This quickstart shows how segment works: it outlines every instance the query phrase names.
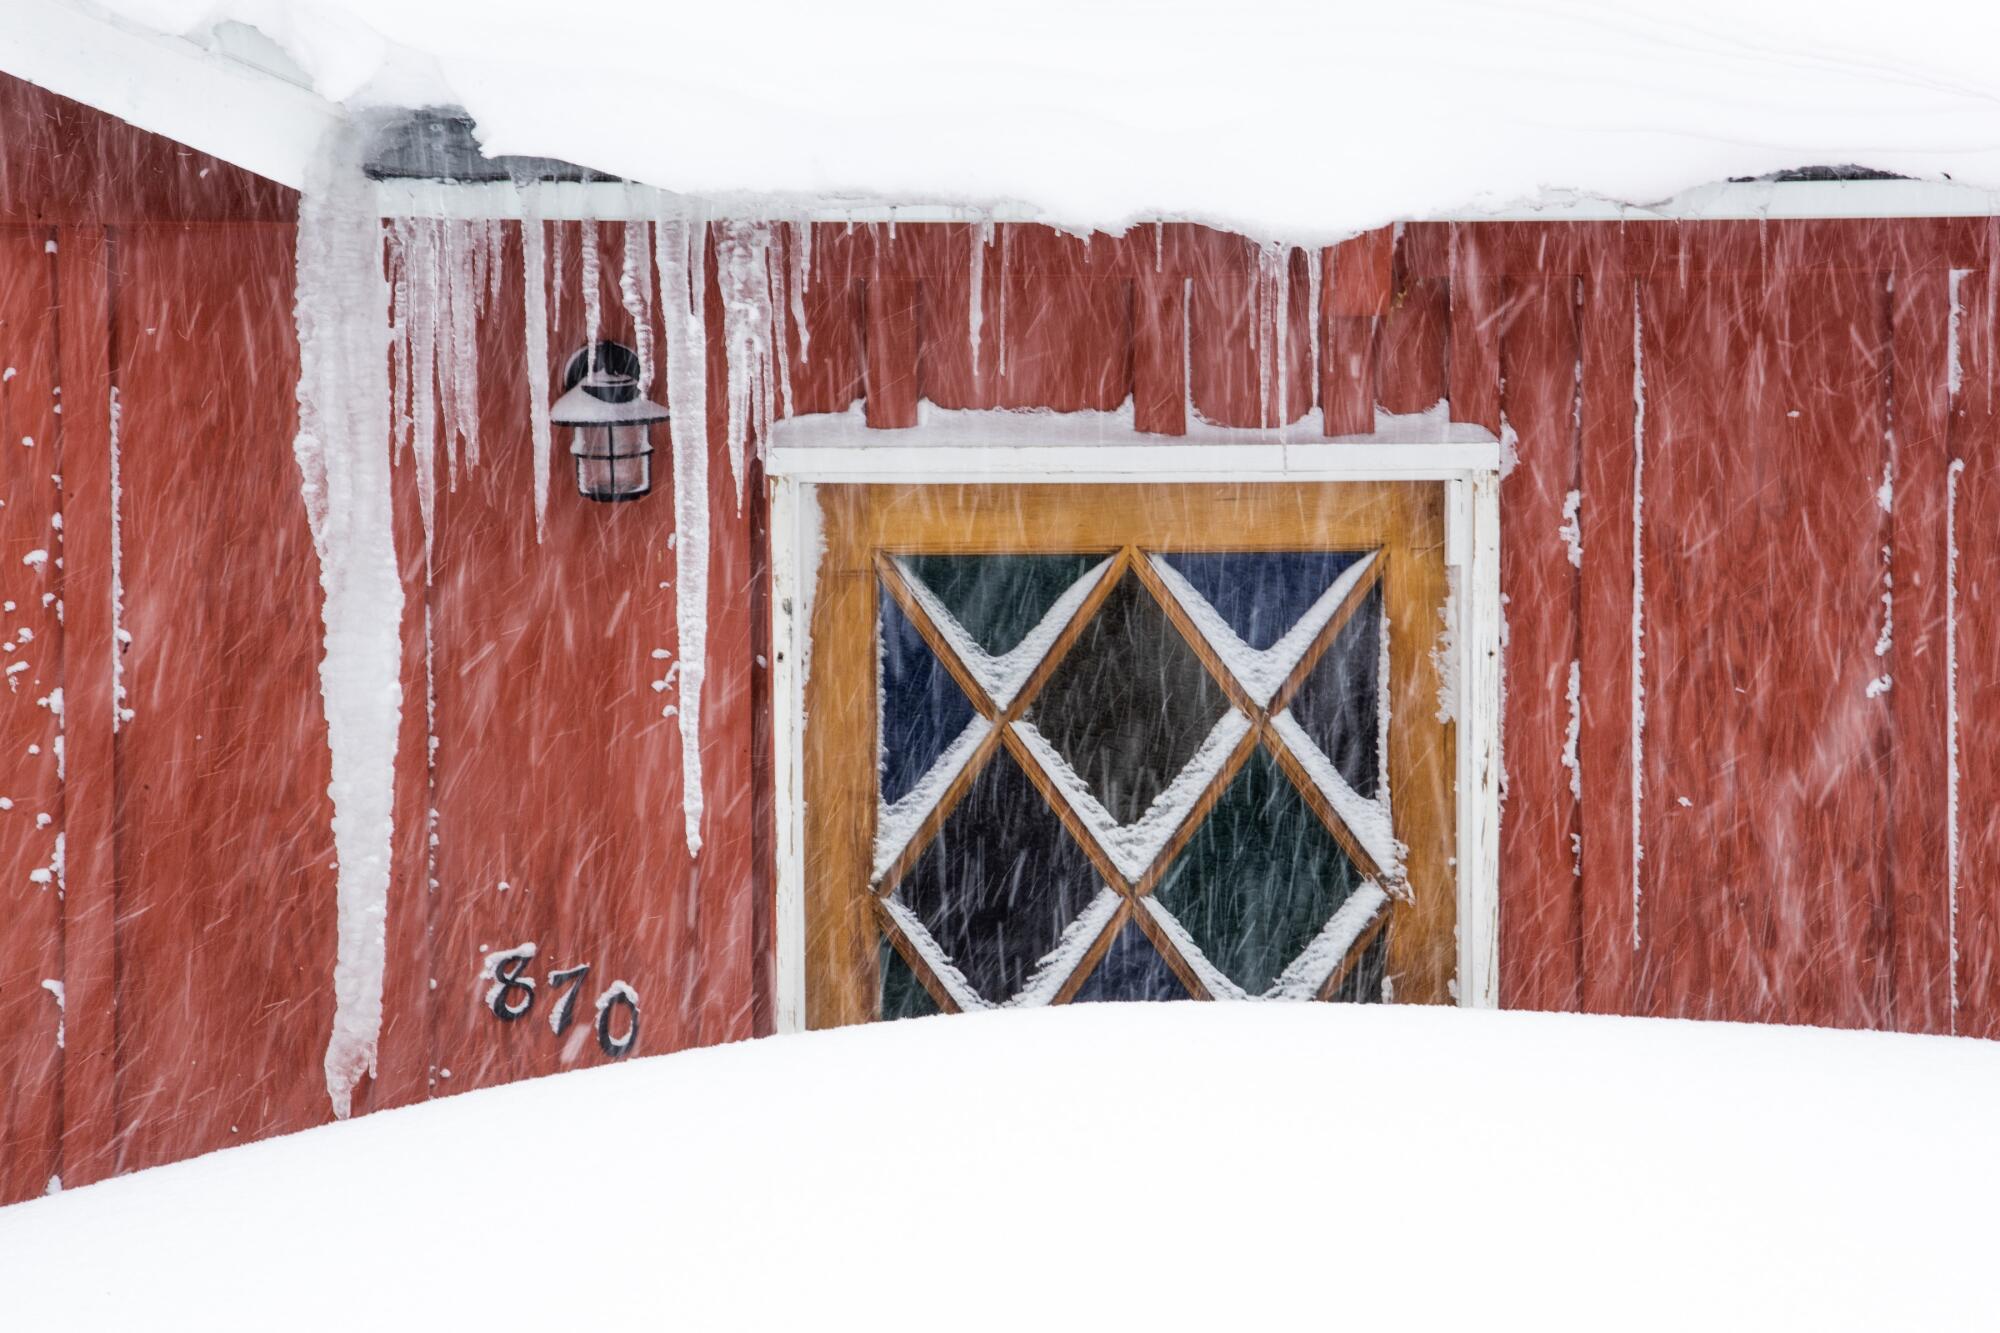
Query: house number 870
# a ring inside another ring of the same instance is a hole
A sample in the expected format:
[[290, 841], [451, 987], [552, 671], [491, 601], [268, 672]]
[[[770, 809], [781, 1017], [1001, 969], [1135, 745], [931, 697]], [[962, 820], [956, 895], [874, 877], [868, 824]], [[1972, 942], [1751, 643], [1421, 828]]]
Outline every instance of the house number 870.
[[[484, 1002], [501, 1022], [514, 1022], [529, 1016], [536, 1002], [537, 979], [526, 971], [537, 955], [537, 946], [531, 942], [488, 955], [483, 970], [488, 985]], [[631, 986], [620, 979], [600, 992], [595, 1002], [595, 1024], [598, 1046], [607, 1057], [622, 1058], [635, 1047], [639, 1033], [640, 1011], [638, 996]], [[549, 972], [544, 980], [554, 1001], [548, 1021], [553, 1035], [561, 1038], [574, 1023], [577, 1000], [592, 969], [589, 963]]]

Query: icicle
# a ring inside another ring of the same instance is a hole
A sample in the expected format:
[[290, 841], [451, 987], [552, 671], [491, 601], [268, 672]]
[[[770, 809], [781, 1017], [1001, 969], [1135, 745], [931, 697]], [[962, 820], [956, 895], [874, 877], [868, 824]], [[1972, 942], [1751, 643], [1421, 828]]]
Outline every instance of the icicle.
[[813, 224], [809, 217], [801, 217], [790, 223], [790, 297], [792, 309], [792, 323], [797, 335], [801, 366], [808, 364], [809, 344], [809, 330], [805, 310], [805, 297], [810, 279], [813, 238]]
[[485, 261], [481, 250], [486, 235], [482, 223], [466, 222], [453, 227], [457, 241], [451, 298], [453, 358], [449, 367], [454, 383], [453, 395], [458, 433], [463, 443], [463, 454], [466, 467], [476, 467], [479, 460], [479, 367], [478, 331], [485, 284], [479, 271]]
[[533, 501], [537, 543], [544, 541], [552, 459], [551, 397], [545, 225], [542, 219], [542, 187], [539, 181], [530, 181], [516, 187], [521, 201], [525, 347], [533, 460]]
[[457, 345], [459, 326], [457, 306], [466, 282], [457, 271], [459, 247], [454, 244], [455, 225], [449, 220], [432, 220], [424, 233], [431, 246], [430, 262], [438, 274], [437, 303], [433, 326], [436, 344], [433, 352], [438, 410], [446, 456], [448, 484], [455, 490], [459, 460], [458, 441], [463, 427], [458, 398], [459, 379], [456, 371], [460, 354]]
[[1320, 396], [1321, 366], [1321, 313], [1323, 265], [1321, 252], [1313, 250], [1307, 252], [1308, 294], [1307, 316], [1309, 335], [1309, 374], [1311, 378], [1309, 401], [1316, 403]]
[[980, 379], [980, 354], [983, 325], [983, 309], [984, 263], [986, 248], [991, 239], [993, 223], [988, 219], [980, 222], [970, 235], [969, 284], [969, 337], [971, 376], [975, 385]]
[[[784, 292], [785, 260], [778, 247], [778, 234], [773, 232], [771, 245], [766, 252], [766, 284], [771, 294], [772, 321], [770, 339], [772, 361], [775, 367], [778, 390], [776, 412], [780, 416], [790, 416], [792, 412], [792, 395], [787, 324], [789, 307]], [[764, 456], [765, 438], [761, 434], [758, 443], [760, 461]]]
[[580, 244], [582, 260], [582, 294], [585, 307], [587, 366], [590, 371], [596, 370], [596, 347], [600, 337], [602, 308], [600, 238], [598, 225], [587, 210], [582, 225]]
[[727, 446], [739, 507], [743, 497], [749, 438], [754, 433], [760, 444], [768, 434], [772, 411], [772, 303], [767, 252], [770, 238], [768, 224], [739, 221], [723, 224], [718, 233], [717, 278], [721, 288], [724, 317], [723, 335], [727, 360]]
[[999, 278], [997, 329], [998, 346], [997, 350], [998, 376], [1005, 380], [1007, 373], [1007, 353], [1008, 349], [1007, 326], [1008, 298], [1012, 232], [1005, 224], [999, 224], [1001, 264]]
[[[408, 257], [409, 241], [409, 219], [401, 217], [394, 222], [389, 238], [389, 266], [392, 290], [392, 368], [394, 375], [392, 437], [407, 447], [411, 429], [411, 387], [412, 371], [411, 292]], [[392, 465], [397, 452], [392, 450]]]
[[559, 219], [551, 223], [551, 264], [552, 286], [550, 301], [551, 331], [559, 330], [562, 318], [566, 280], [566, 246], [567, 224]]
[[1267, 334], [1267, 315], [1266, 292], [1271, 246], [1265, 244], [1259, 248], [1251, 274], [1250, 305], [1251, 337], [1258, 353], [1258, 426], [1268, 428], [1272, 423], [1270, 408], [1271, 376], [1271, 341]]
[[484, 299], [486, 304], [497, 306], [503, 286], [504, 227], [498, 218], [489, 218], [484, 221], [484, 235], [482, 243], [486, 257], [485, 263], [488, 279]]
[[1953, 459], [1947, 470], [1946, 542], [1948, 558], [1946, 636], [1949, 771], [1947, 795], [1948, 817], [1947, 863], [1948, 916], [1950, 948], [1949, 989], [1951, 1031], [1955, 1033], [1959, 1007], [1958, 978], [1959, 961], [1958, 924], [1961, 864], [1960, 831], [1960, 765], [1958, 668], [1956, 622], [1958, 594], [1958, 548], [1956, 542], [1956, 515], [1959, 477], [1965, 468], [1964, 459]]
[[360, 164], [367, 129], [343, 119], [311, 165], [299, 209], [295, 316], [300, 358], [296, 450], [307, 517], [320, 564], [325, 632], [321, 677], [331, 756], [332, 827], [337, 869], [335, 1012], [323, 1065], [335, 1116], [348, 1116], [356, 1082], [375, 1071], [382, 1013], [396, 753], [401, 707], [401, 620], [403, 592], [394, 543], [390, 463], [389, 286], [383, 271], [384, 230]]
[[650, 310], [651, 266], [649, 224], [642, 219], [632, 218], [623, 223], [623, 252], [619, 286], [621, 303], [634, 328], [635, 350], [641, 366], [641, 393], [650, 393], [653, 377], [652, 323]]
[[705, 667], [709, 562], [708, 416], [706, 399], [707, 335], [705, 324], [705, 223], [662, 195], [655, 217], [654, 242], [659, 278], [675, 493], [676, 602], [680, 669], [677, 712], [682, 748], [685, 832], [691, 855], [700, 852], [703, 803], [700, 720]]
[[437, 475], [435, 452], [438, 417], [436, 392], [437, 316], [440, 297], [435, 246], [431, 242], [437, 223], [420, 219], [411, 221], [409, 258], [412, 265], [412, 378], [411, 445], [425, 545], [426, 583], [431, 579]]
[[1641, 947], [1640, 911], [1642, 900], [1643, 821], [1645, 694], [1644, 671], [1644, 543], [1645, 383], [1643, 353], [1643, 312], [1637, 280], [1633, 284], [1633, 355], [1634, 449], [1632, 542], [1633, 565], [1631, 643], [1631, 814], [1632, 852], [1631, 869], [1632, 947], [1635, 952]]

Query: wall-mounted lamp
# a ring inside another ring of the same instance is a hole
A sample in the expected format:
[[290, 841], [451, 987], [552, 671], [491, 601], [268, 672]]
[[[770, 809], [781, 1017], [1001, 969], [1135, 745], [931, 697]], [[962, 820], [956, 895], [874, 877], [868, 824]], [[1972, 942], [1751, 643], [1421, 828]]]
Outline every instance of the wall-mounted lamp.
[[628, 347], [610, 340], [577, 350], [567, 362], [563, 376], [564, 393], [551, 405], [550, 423], [575, 431], [571, 448], [579, 492], [588, 499], [610, 502], [641, 498], [651, 490], [653, 446], [649, 438], [652, 425], [669, 419], [668, 409], [643, 397], [640, 387], [641, 366], [637, 355]]

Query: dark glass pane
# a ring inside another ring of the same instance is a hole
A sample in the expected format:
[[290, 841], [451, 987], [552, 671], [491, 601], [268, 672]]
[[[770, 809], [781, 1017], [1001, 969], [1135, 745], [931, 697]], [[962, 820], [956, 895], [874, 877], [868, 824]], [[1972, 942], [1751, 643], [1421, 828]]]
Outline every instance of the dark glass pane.
[[939, 1007], [910, 965], [887, 939], [880, 944], [881, 1018], [887, 1020], [920, 1017], [940, 1013]]
[[995, 657], [1014, 649], [1044, 617], [1055, 602], [1087, 572], [1105, 559], [1104, 555], [1007, 555], [930, 555], [902, 557], [903, 568], [932, 591], [977, 644]]
[[1377, 797], [1380, 779], [1378, 722], [1382, 603], [1380, 585], [1372, 589], [1304, 680], [1289, 707], [1289, 712], [1331, 761], [1344, 780], [1362, 797]]
[[1381, 1002], [1383, 982], [1386, 971], [1388, 933], [1386, 929], [1379, 932], [1376, 937], [1362, 952], [1347, 975], [1329, 998], [1336, 1002], [1377, 1003]]
[[891, 804], [909, 791], [975, 716], [969, 701], [886, 588], [879, 590], [881, 674], [881, 798]]
[[1083, 631], [1025, 715], [1082, 778], [1119, 824], [1134, 822], [1188, 762], [1228, 706], [1226, 697], [1135, 575], [1127, 573]]
[[1073, 998], [1073, 1003], [1182, 1000], [1190, 998], [1187, 990], [1136, 922], [1128, 921], [1115, 938], [1103, 958]]
[[1249, 994], [1262, 993], [1307, 946], [1361, 880], [1358, 871], [1263, 748], [1256, 749], [1154, 891], [1160, 902], [1178, 918], [1208, 959]]
[[1269, 648], [1297, 623], [1340, 574], [1363, 557], [1364, 552], [1252, 552], [1248, 553], [1162, 553], [1164, 559], [1200, 593], [1249, 647], [1260, 650]]
[[996, 1002], [1012, 997], [1101, 885], [1101, 878], [1005, 749], [995, 753], [937, 835], [895, 890], [895, 897], [915, 914], [979, 995]]

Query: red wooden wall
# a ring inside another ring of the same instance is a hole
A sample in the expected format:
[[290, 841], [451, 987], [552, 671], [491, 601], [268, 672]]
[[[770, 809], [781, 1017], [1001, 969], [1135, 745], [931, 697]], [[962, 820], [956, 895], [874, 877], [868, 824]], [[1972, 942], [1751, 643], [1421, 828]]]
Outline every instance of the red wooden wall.
[[[968, 330], [975, 227], [817, 227], [807, 307], [812, 356], [791, 364], [795, 411], [864, 410], [874, 426], [911, 425], [918, 406], [1131, 409], [1141, 430], [1296, 422], [1317, 407], [1338, 435], [1438, 402], [1504, 436], [1517, 456], [1502, 484], [1507, 680], [1501, 963], [1507, 1005], [2000, 1034], [2000, 766], [1975, 724], [2000, 712], [2000, 543], [1981, 506], [2000, 496], [1993, 227], [1986, 221], [1407, 225], [1321, 252], [1264, 252], [1241, 238], [1182, 225], [1087, 241], [1031, 226], [996, 228], [979, 266], [984, 324], [976, 363]], [[324, 1121], [334, 901], [316, 575], [291, 450], [296, 362], [291, 309], [294, 198], [280, 188], [26, 86], [0, 78], [0, 369], [0, 671], [0, 744], [0, 1077], [0, 1202]], [[359, 1110], [597, 1061], [590, 1002], [614, 979], [641, 995], [643, 1054], [768, 1031], [769, 915], [761, 485], [739, 512], [723, 453], [721, 344], [711, 341], [712, 613], [705, 709], [706, 847], [690, 860], [682, 837], [679, 738], [655, 650], [676, 653], [669, 485], [639, 505], [590, 505], [569, 486], [560, 439], [545, 542], [535, 542], [516, 228], [507, 228], [502, 284], [480, 332], [482, 460], [442, 484], [428, 581], [410, 459], [396, 474], [406, 596], [403, 724], [382, 1065]], [[529, 1020], [503, 1025], [485, 1004], [485, 955], [532, 941], [536, 975], [589, 963], [576, 1025], [558, 1039], [543, 994]], [[584, 339], [578, 224], [568, 224], [558, 356]], [[604, 333], [626, 335], [616, 286], [622, 224], [602, 224]], [[1634, 642], [1642, 653], [1643, 725], [1635, 727]]]

